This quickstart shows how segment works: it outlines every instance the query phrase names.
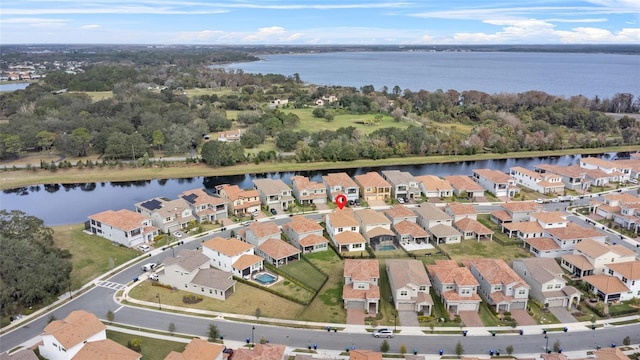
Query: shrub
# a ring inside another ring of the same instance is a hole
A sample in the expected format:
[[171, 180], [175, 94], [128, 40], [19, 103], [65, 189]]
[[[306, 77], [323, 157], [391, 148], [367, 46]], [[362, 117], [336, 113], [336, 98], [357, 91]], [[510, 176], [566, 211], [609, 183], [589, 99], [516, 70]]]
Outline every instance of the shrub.
[[389, 351], [390, 347], [388, 342], [385, 338], [382, 343], [380, 347], [380, 351], [383, 353], [387, 353]]
[[202, 297], [191, 294], [187, 294], [183, 296], [183, 303], [188, 304], [195, 304], [200, 302], [204, 299]]

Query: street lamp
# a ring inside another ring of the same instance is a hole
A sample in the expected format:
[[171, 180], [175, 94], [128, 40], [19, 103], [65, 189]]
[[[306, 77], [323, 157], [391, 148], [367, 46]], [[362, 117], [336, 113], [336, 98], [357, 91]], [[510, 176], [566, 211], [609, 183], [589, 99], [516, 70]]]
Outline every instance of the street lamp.
[[159, 310], [161, 310], [162, 309], [161, 304], [161, 299], [159, 293], [157, 293], [156, 296], [157, 300], [158, 298]]
[[252, 326], [251, 333], [251, 342], [252, 346], [255, 345], [254, 342], [254, 334], [255, 326]]
[[550, 353], [548, 344], [549, 340], [548, 335], [545, 334], [544, 339], [545, 337], [546, 342], [545, 351], [546, 353]]
[[393, 312], [394, 318], [394, 332], [397, 332], [397, 311], [395, 311]]

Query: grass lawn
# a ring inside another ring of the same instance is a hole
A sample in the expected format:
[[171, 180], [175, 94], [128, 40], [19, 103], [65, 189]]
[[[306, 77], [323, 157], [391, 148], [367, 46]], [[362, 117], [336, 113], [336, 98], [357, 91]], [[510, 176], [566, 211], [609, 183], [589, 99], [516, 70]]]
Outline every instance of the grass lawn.
[[54, 231], [54, 241], [56, 246], [62, 249], [67, 249], [72, 255], [71, 259], [73, 267], [71, 274], [72, 289], [76, 289], [100, 275], [134, 258], [140, 254], [138, 251], [124, 247], [113, 245], [113, 243], [103, 238], [96, 235], [90, 235], [83, 232], [84, 228], [84, 224], [77, 224], [52, 227]]
[[312, 266], [306, 261], [301, 260], [297, 261], [291, 262], [286, 265], [279, 268], [279, 270], [286, 274], [289, 277], [295, 279], [300, 282], [314, 289], [319, 290], [322, 286], [325, 280], [325, 276], [319, 272]]
[[303, 301], [309, 302], [313, 297], [316, 294], [304, 288], [299, 286], [293, 282], [286, 279], [284, 279], [269, 287], [270, 289], [278, 293], [295, 298], [298, 300]]
[[314, 253], [306, 255], [309, 261], [311, 262], [329, 276], [328, 280], [323, 287], [319, 290], [318, 294], [308, 306], [300, 314], [298, 320], [308, 321], [323, 322], [346, 323], [346, 311], [343, 307], [341, 298], [342, 294], [343, 279], [343, 262], [332, 249], [326, 251]]
[[383, 116], [382, 120], [378, 125], [372, 126], [364, 124], [364, 120], [374, 118], [375, 114], [340, 114], [336, 115], [333, 121], [327, 121], [326, 119], [316, 118], [312, 115], [313, 108], [306, 108], [302, 109], [288, 109], [284, 111], [296, 114], [300, 117], [301, 121], [298, 130], [305, 130], [311, 133], [326, 130], [335, 130], [339, 128], [353, 126], [365, 135], [369, 134], [378, 129], [390, 127], [406, 128], [411, 124], [405, 121], [399, 122], [395, 122], [392, 117], [387, 115]]
[[440, 245], [443, 251], [447, 253], [451, 258], [459, 263], [463, 260], [467, 259], [488, 258], [504, 260], [507, 264], [511, 264], [515, 258], [525, 258], [530, 257], [529, 252], [522, 248], [514, 246], [503, 246], [493, 241], [484, 241], [478, 242], [474, 240], [464, 240], [458, 244], [446, 244]]
[[126, 347], [128, 342], [134, 339], [139, 339], [141, 342], [141, 353], [143, 359], [163, 359], [172, 351], [183, 352], [186, 346], [186, 343], [168, 341], [163, 339], [159, 339], [147, 337], [142, 337], [136, 335], [107, 330], [107, 338], [112, 340]]
[[113, 92], [111, 91], [85, 91], [83, 92], [68, 92], [71, 94], [85, 94], [89, 96], [90, 97], [92, 102], [95, 102], [106, 99], [109, 99], [113, 97]]
[[159, 294], [162, 304], [213, 311], [236, 314], [255, 315], [257, 309], [260, 309], [260, 316], [272, 318], [291, 319], [298, 319], [299, 314], [304, 310], [304, 306], [277, 296], [254, 287], [238, 282], [236, 285], [236, 292], [226, 301], [218, 300], [204, 296], [202, 301], [196, 304], [184, 304], [182, 301], [184, 295], [188, 294], [188, 292], [177, 290], [176, 291], [156, 286], [152, 286], [150, 281], [144, 281], [135, 287], [129, 294], [133, 298], [153, 303], [157, 303], [156, 295]]

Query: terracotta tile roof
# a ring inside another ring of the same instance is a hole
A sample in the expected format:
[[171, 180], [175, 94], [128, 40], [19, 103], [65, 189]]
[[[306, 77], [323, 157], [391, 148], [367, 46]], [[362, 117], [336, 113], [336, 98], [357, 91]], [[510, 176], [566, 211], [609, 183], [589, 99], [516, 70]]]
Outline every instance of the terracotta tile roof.
[[[560, 179], [559, 175], [548, 173], [542, 173], [538, 172], [518, 166], [510, 167], [510, 171], [520, 172], [520, 174], [528, 176], [538, 181], [539, 183], [543, 182], [547, 182], [551, 179]], [[562, 182], [556, 183], [549, 183], [548, 186], [558, 186], [562, 187], [564, 186]]]
[[640, 201], [640, 198], [631, 194], [627, 193], [622, 193], [618, 194], [606, 195], [602, 198], [608, 203], [616, 202], [623, 203], [635, 203], [639, 201]]
[[532, 247], [541, 251], [559, 250], [560, 246], [552, 239], [547, 237], [540, 237], [536, 238], [530, 238], [523, 240], [527, 243]]
[[410, 235], [414, 238], [425, 238], [429, 237], [429, 233], [420, 226], [417, 223], [405, 220], [393, 225], [393, 227], [399, 235]]
[[503, 222], [508, 222], [512, 220], [512, 218], [510, 214], [507, 211], [503, 210], [495, 210], [491, 212], [491, 214], [492, 216]]
[[240, 256], [240, 258], [235, 262], [234, 262], [232, 266], [236, 269], [240, 271], [245, 269], [255, 264], [260, 263], [264, 260], [263, 258], [257, 255], [251, 254], [247, 254]]
[[474, 181], [468, 176], [464, 175], [450, 175], [443, 178], [448, 181], [454, 189], [456, 189], [459, 191], [484, 192], [484, 188], [480, 185]]
[[584, 157], [580, 159], [580, 163], [582, 164], [582, 163], [602, 168], [618, 168], [619, 166], [615, 162], [602, 159], [595, 157]]
[[436, 264], [427, 266], [427, 270], [432, 277], [435, 276], [439, 279], [441, 284], [457, 284], [460, 286], [479, 286], [479, 284], [468, 268], [464, 267], [459, 267], [455, 261], [451, 260], [448, 262], [436, 262]]
[[557, 174], [562, 176], [576, 178], [580, 178], [584, 176], [587, 171], [576, 164], [576, 165], [565, 166], [546, 164], [541, 164], [534, 166], [538, 169]]
[[106, 330], [106, 326], [93, 314], [83, 310], [78, 310], [71, 312], [64, 320], [55, 320], [49, 323], [44, 329], [44, 334], [53, 336], [66, 350], [88, 339], [92, 336]]
[[487, 235], [492, 234], [495, 232], [476, 220], [469, 218], [463, 218], [455, 223], [454, 226], [458, 229], [463, 232], [472, 232], [478, 235]]
[[340, 187], [343, 189], [351, 187], [358, 187], [354, 180], [346, 173], [341, 172], [339, 173], [331, 173], [321, 176], [324, 182], [331, 187]]
[[635, 256], [636, 252], [621, 245], [613, 245], [603, 244], [596, 241], [592, 239], [585, 239], [579, 243], [575, 245], [574, 249], [578, 250], [582, 253], [587, 255], [592, 258], [598, 258], [608, 253], [608, 252], [612, 252], [622, 257], [627, 256]]
[[388, 236], [394, 236], [395, 234], [389, 229], [382, 227], [376, 227], [366, 232], [366, 235], [370, 238], [387, 235]]
[[216, 237], [207, 241], [202, 244], [203, 246], [219, 252], [227, 256], [232, 257], [242, 253], [248, 250], [253, 248], [253, 245], [234, 238], [225, 239], [220, 237]]
[[341, 210], [336, 210], [332, 212], [327, 214], [327, 219], [333, 228], [349, 228], [355, 226], [357, 227], [361, 224], [357, 221], [351, 208], [344, 208]]
[[506, 285], [515, 283], [523, 287], [530, 288], [530, 286], [502, 259], [474, 259], [466, 261], [467, 266], [475, 267], [480, 274], [491, 284], [501, 284]]
[[385, 262], [387, 267], [389, 276], [394, 281], [390, 282], [398, 288], [411, 284], [415, 286], [430, 286], [431, 282], [427, 274], [425, 267], [421, 261], [410, 259], [390, 259]]
[[246, 348], [240, 347], [234, 352], [233, 359], [236, 360], [282, 360], [286, 358], [285, 353], [286, 347], [283, 345], [269, 343], [267, 344], [263, 344], [256, 342], [253, 348]]
[[182, 353], [173, 351], [163, 360], [214, 360], [221, 354], [225, 347], [224, 345], [210, 343], [204, 340], [195, 337], [185, 348]]
[[597, 360], [630, 360], [630, 357], [621, 351], [620, 348], [601, 348], [594, 353]]
[[423, 183], [424, 188], [429, 191], [452, 191], [453, 187], [449, 181], [438, 177], [434, 175], [425, 175], [423, 176], [415, 176], [416, 180]]
[[267, 195], [280, 194], [286, 192], [291, 191], [291, 189], [283, 180], [279, 179], [255, 179], [252, 181], [258, 191], [263, 193]]
[[446, 291], [441, 293], [442, 297], [446, 299], [446, 301], [451, 302], [455, 301], [456, 302], [464, 301], [469, 302], [479, 302], [482, 300], [480, 296], [476, 293], [470, 295], [469, 297], [468, 295], [464, 296], [459, 295], [456, 291]]
[[191, 204], [196, 206], [201, 205], [220, 205], [226, 203], [226, 201], [220, 197], [211, 195], [201, 188], [190, 190], [181, 193], [180, 197], [184, 199]]
[[291, 222], [282, 225], [283, 229], [289, 229], [298, 234], [304, 234], [318, 232], [323, 232], [323, 227], [315, 221], [300, 215], [298, 215], [290, 218]]
[[502, 207], [509, 212], [513, 213], [526, 212], [532, 213], [536, 212], [540, 212], [544, 209], [542, 205], [534, 202], [526, 201], [516, 201], [512, 202], [507, 202], [502, 204]]
[[390, 188], [391, 186], [379, 173], [375, 172], [367, 172], [369, 173], [354, 176], [355, 182], [359, 184], [365, 188]]
[[634, 261], [624, 262], [611, 264], [607, 264], [606, 266], [630, 280], [640, 280], [640, 260], [636, 260]]
[[243, 199], [258, 198], [259, 194], [257, 190], [251, 189], [253, 190], [244, 190], [235, 185], [224, 184], [216, 186], [216, 189], [218, 189], [218, 192], [222, 191], [226, 196], [230, 200], [234, 201], [236, 200]]
[[326, 189], [323, 183], [312, 181], [307, 177], [303, 176], [292, 176], [291, 178], [292, 184], [300, 190], [306, 189], [309, 190], [324, 190]]
[[545, 229], [546, 232], [560, 240], [584, 239], [592, 237], [601, 237], [606, 236], [597, 230], [590, 228], [581, 227], [575, 223], [568, 223], [566, 227], [562, 228], [553, 228]]
[[109, 339], [87, 342], [73, 358], [73, 360], [135, 360], [140, 359], [142, 355], [132, 350]]
[[399, 219], [416, 218], [416, 214], [408, 208], [404, 206], [400, 205], [395, 205], [391, 208], [384, 211], [388, 218], [395, 219]]
[[477, 214], [477, 212], [475, 208], [472, 204], [466, 204], [454, 202], [447, 204], [446, 208], [449, 212], [451, 214], [455, 216], [469, 215], [473, 215]]
[[22, 349], [11, 353], [11, 355], [10, 356], [7, 352], [3, 353], [0, 353], [0, 360], [38, 360], [38, 358], [33, 350], [29, 349]]
[[281, 232], [276, 223], [271, 221], [266, 222], [262, 222], [254, 221], [246, 228], [247, 232], [251, 231], [255, 237], [259, 239], [267, 237], [275, 237], [279, 238]]
[[379, 265], [378, 260], [372, 259], [346, 259], [344, 263], [344, 272], [343, 270], [344, 277], [349, 277], [356, 281], [369, 281], [374, 278], [380, 278]]
[[324, 237], [319, 235], [313, 234], [311, 234], [299, 240], [299, 244], [304, 247], [326, 243], [328, 243], [328, 240]]
[[369, 299], [371, 300], [380, 298], [380, 291], [378, 286], [371, 284], [369, 285], [369, 289], [355, 289], [351, 283], [347, 285], [343, 285], [343, 289], [342, 298], [345, 300], [360, 300]]
[[473, 172], [479, 176], [485, 178], [494, 183], [508, 183], [513, 179], [509, 175], [501, 171], [490, 169], [474, 169]]
[[525, 234], [529, 234], [542, 233], [543, 229], [541, 225], [537, 222], [533, 221], [528, 221], [526, 222], [517, 222], [507, 223], [503, 224], [504, 228], [512, 231], [516, 231], [521, 232]]
[[576, 267], [584, 271], [587, 270], [593, 270], [595, 269], [593, 265], [585, 256], [581, 255], [577, 255], [569, 254], [570, 255], [565, 255], [561, 257], [562, 259], [563, 260]]
[[270, 238], [262, 243], [259, 247], [260, 251], [267, 255], [273, 259], [277, 260], [296, 255], [300, 254], [300, 250], [292, 245], [280, 239]]
[[559, 223], [567, 222], [568, 213], [559, 211], [555, 211], [551, 212], [543, 212], [533, 213], [529, 216], [538, 220], [544, 224]]
[[591, 275], [581, 278], [590, 284], [600, 291], [601, 291], [605, 294], [613, 294], [625, 292], [628, 292], [629, 290], [625, 284], [619, 279], [617, 277], [605, 275]]
[[356, 232], [348, 231], [344, 231], [334, 236], [335, 241], [340, 245], [357, 244], [364, 243], [368, 242], [366, 240], [360, 233]]
[[171, 265], [176, 265], [189, 272], [192, 272], [210, 261], [208, 257], [201, 252], [197, 250], [193, 250], [183, 249], [178, 253], [177, 257], [173, 257], [169, 256], [164, 260], [165, 267]]
[[429, 228], [427, 231], [437, 237], [444, 237], [459, 236], [461, 235], [459, 231], [452, 226], [444, 224], [439, 224]]
[[380, 352], [376, 352], [368, 350], [353, 350], [349, 352], [349, 359], [352, 360], [382, 360], [382, 353]]
[[356, 219], [360, 221], [363, 225], [367, 226], [376, 225], [390, 225], [391, 223], [389, 219], [381, 213], [372, 209], [358, 209], [353, 212]]
[[133, 211], [125, 209], [116, 211], [108, 210], [95, 214], [89, 216], [89, 219], [95, 220], [121, 230], [125, 231], [129, 231], [143, 227], [142, 223], [150, 218]]
[[452, 217], [439, 208], [435, 205], [430, 203], [423, 203], [419, 206], [414, 208], [414, 211], [421, 217], [430, 221], [436, 221], [440, 220], [441, 221], [452, 220]]

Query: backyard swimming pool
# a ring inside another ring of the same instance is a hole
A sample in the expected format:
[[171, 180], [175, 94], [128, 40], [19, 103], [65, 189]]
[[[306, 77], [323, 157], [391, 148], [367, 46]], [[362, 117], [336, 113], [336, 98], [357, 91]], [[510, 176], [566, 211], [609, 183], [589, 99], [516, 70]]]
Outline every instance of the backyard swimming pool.
[[393, 245], [380, 245], [376, 247], [377, 252], [378, 251], [387, 251], [396, 250], [396, 247]]
[[268, 273], [260, 273], [254, 276], [254, 280], [258, 282], [263, 285], [269, 285], [273, 283], [277, 280], [277, 277]]

